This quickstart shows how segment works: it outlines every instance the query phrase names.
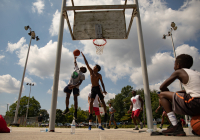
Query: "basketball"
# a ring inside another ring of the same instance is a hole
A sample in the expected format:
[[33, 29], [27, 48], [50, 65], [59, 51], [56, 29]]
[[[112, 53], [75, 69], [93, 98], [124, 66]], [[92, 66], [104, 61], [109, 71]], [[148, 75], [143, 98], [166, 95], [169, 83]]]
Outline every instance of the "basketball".
[[80, 51], [77, 49], [76, 48], [73, 52], [74, 56], [79, 56], [80, 55]]
[[200, 115], [198, 116], [193, 116], [191, 119], [191, 126], [194, 132], [198, 135], [200, 135]]

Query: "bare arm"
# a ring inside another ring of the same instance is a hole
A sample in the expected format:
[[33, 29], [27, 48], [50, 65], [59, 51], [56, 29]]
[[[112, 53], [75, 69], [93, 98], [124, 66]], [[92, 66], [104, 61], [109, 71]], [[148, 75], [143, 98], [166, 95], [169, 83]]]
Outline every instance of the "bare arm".
[[144, 110], [143, 109], [143, 101], [141, 97], [139, 95], [139, 99], [141, 102], [141, 106], [140, 111]]
[[103, 92], [106, 96], [107, 93], [105, 89], [104, 82], [103, 84], [102, 76], [100, 74], [100, 78], [99, 78], [101, 82], [101, 84], [103, 88]]
[[176, 70], [176, 71], [172, 73], [172, 74], [169, 78], [164, 81], [160, 87], [160, 90], [163, 91], [169, 91], [169, 89], [167, 87], [173, 82], [177, 79], [178, 79], [179, 73], [180, 70]]
[[68, 86], [72, 89], [76, 87], [77, 86], [81, 85], [81, 84], [83, 80], [81, 80], [75, 85], [70, 85]]
[[133, 106], [133, 103], [131, 102], [130, 108], [127, 113], [128, 113], [132, 110]]
[[90, 97], [88, 95], [88, 102], [90, 105]]
[[89, 65], [87, 60], [82, 52], [81, 53], [84, 59], [85, 63], [87, 67], [91, 74], [93, 71]]
[[78, 57], [74, 56], [74, 62], [75, 68], [77, 65], [76, 58]]
[[159, 110], [161, 106], [160, 103], [158, 107], [155, 111], [157, 114], [158, 109]]

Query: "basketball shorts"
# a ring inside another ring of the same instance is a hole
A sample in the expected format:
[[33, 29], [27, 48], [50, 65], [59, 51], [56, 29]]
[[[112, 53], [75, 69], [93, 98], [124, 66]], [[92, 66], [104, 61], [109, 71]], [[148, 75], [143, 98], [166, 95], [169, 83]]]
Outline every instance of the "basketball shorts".
[[[94, 110], [95, 114], [96, 115], [100, 115], [99, 107], [93, 107], [93, 110], [91, 112], [93, 113]], [[90, 112], [90, 106], [89, 108], [89, 114]]]
[[174, 93], [172, 103], [172, 108], [173, 110], [176, 114], [185, 115], [193, 116], [200, 115], [200, 110], [199, 112], [200, 104], [200, 98], [195, 98], [190, 96], [190, 94], [180, 93]]
[[73, 89], [73, 95], [79, 95], [79, 89], [78, 88], [74, 88], [70, 90], [68, 87], [70, 85], [67, 85], [64, 89], [65, 94], [66, 93], [70, 93], [70, 95]]
[[110, 117], [110, 121], [114, 121], [115, 119], [114, 118], [114, 114], [111, 114]]
[[97, 87], [92, 87], [91, 92], [91, 98], [95, 99], [96, 95], [98, 95], [101, 101], [102, 99], [103, 101], [104, 97], [99, 87], [100, 86], [95, 86]]
[[132, 118], [134, 117], [132, 116], [138, 117], [140, 113], [140, 109], [136, 109], [138, 110], [132, 111], [131, 119]]

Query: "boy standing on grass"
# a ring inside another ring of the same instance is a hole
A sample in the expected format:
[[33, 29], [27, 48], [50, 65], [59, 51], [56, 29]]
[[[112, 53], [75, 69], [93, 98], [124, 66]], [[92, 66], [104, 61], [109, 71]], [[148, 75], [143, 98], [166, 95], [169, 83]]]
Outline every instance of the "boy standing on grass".
[[[164, 81], [160, 87], [161, 92], [162, 93], [158, 94], [160, 103], [164, 108], [170, 121], [172, 125], [171, 127], [170, 127], [166, 130], [162, 131], [163, 134], [169, 136], [169, 135], [178, 136], [186, 136], [186, 135], [181, 124], [181, 122], [177, 122], [177, 120], [175, 114], [186, 115], [193, 116], [200, 115], [200, 110], [199, 112], [200, 104], [200, 73], [196, 71], [190, 69], [193, 64], [193, 58], [189, 55], [185, 54], [181, 54], [176, 58], [174, 66], [174, 70], [175, 70], [169, 78]], [[169, 85], [177, 79], [178, 79], [180, 80], [185, 90], [174, 92], [170, 92], [168, 88]]]
[[114, 118], [114, 113], [116, 112], [114, 108], [113, 108], [111, 103], [109, 103], [109, 110], [110, 116], [109, 127], [108, 125], [107, 129], [110, 129], [111, 121], [112, 123], [112, 120], [115, 125], [115, 129], [117, 129], [118, 128]]
[[131, 99], [131, 103], [130, 108], [127, 113], [129, 113], [132, 109], [132, 113], [131, 117], [133, 120], [135, 127], [136, 128], [132, 130], [139, 130], [138, 126], [137, 125], [137, 120], [140, 124], [140, 128], [142, 129], [143, 127], [143, 123], [140, 121], [139, 116], [141, 110], [142, 112], [143, 108], [142, 109], [143, 105], [143, 101], [142, 98], [138, 95], [136, 95], [136, 91], [133, 90], [132, 93], [133, 97]]
[[77, 113], [78, 103], [78, 99], [77, 99], [79, 95], [79, 87], [81, 84], [84, 79], [85, 81], [85, 76], [86, 75], [82, 74], [87, 72], [87, 69], [84, 67], [80, 67], [80, 70], [78, 67], [76, 60], [76, 58], [78, 57], [74, 56], [74, 60], [75, 70], [72, 74], [70, 80], [68, 84], [64, 89], [64, 91], [66, 94], [66, 109], [63, 113], [63, 115], [67, 114], [69, 111], [69, 107], [68, 109], [69, 103], [69, 99], [72, 91], [73, 89], [74, 101], [74, 105], [75, 109], [74, 116], [76, 120], [77, 118]]
[[[101, 92], [99, 85], [99, 79], [101, 82], [101, 84], [103, 88], [103, 92], [106, 96], [107, 92], [106, 93], [104, 85], [101, 74], [97, 73], [101, 70], [101, 67], [100, 66], [96, 64], [92, 70], [88, 63], [83, 53], [81, 52], [82, 55], [84, 59], [85, 63], [87, 67], [90, 72], [91, 83], [92, 85], [91, 95], [90, 106], [90, 110], [94, 109], [93, 108], [93, 103], [96, 96], [97, 95], [98, 95], [100, 99], [102, 104], [103, 104], [104, 110], [105, 111], [104, 122], [108, 121], [107, 120], [106, 105], [105, 103], [103, 94]], [[90, 114], [88, 118], [88, 120], [91, 120], [92, 118], [92, 112], [90, 112]]]

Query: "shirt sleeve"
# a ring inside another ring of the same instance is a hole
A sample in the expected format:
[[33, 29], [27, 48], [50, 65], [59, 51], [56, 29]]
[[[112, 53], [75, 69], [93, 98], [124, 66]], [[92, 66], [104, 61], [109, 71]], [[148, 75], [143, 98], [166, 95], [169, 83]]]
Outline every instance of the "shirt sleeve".
[[83, 73], [80, 78], [80, 80], [85, 80], [85, 75]]

